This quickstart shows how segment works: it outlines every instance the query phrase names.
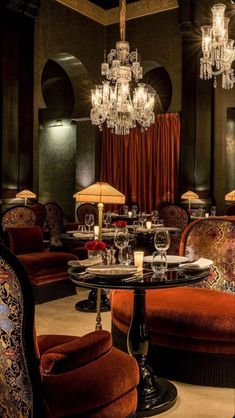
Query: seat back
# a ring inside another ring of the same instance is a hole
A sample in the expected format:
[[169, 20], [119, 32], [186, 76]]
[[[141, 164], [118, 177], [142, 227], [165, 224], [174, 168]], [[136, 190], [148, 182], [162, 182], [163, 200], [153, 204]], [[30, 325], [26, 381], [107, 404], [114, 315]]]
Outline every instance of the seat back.
[[34, 340], [34, 307], [32, 289], [24, 269], [21, 264], [4, 244], [0, 244], [0, 307], [1, 313], [0, 352], [1, 356], [0, 367], [0, 374], [1, 378], [0, 387], [1, 391], [0, 402], [0, 416], [7, 418], [19, 417], [26, 418], [41, 418], [46, 415], [42, 411], [41, 380], [39, 370], [39, 363], [36, 354]]
[[46, 210], [45, 206], [41, 203], [38, 202], [31, 206], [31, 208], [34, 212], [36, 216], [36, 225], [43, 227], [45, 222], [46, 214]]
[[180, 245], [180, 254], [189, 257], [190, 260], [196, 260], [201, 257], [210, 259], [212, 260], [217, 271], [217, 274], [212, 274], [205, 284], [205, 287], [214, 288], [220, 290], [234, 290], [235, 276], [235, 220], [221, 217], [214, 217], [212, 218], [206, 218], [197, 220], [191, 223], [185, 230], [182, 237]]
[[62, 209], [57, 202], [53, 201], [49, 201], [45, 203], [46, 215], [46, 222], [50, 232], [50, 244], [53, 246], [61, 246], [60, 234], [62, 233], [63, 229], [63, 211]]
[[43, 234], [41, 228], [38, 226], [29, 226], [27, 227], [19, 227], [7, 228], [6, 233], [5, 231], [6, 237], [6, 242], [12, 252], [17, 255], [44, 251], [43, 240]]
[[96, 205], [91, 203], [83, 203], [77, 207], [76, 212], [77, 219], [79, 220], [79, 223], [84, 224], [85, 222], [85, 215], [88, 214], [93, 214], [94, 216], [95, 224], [99, 223], [98, 222], [98, 209]]
[[6, 228], [10, 227], [27, 226], [31, 226], [36, 224], [36, 217], [35, 213], [30, 207], [26, 206], [15, 206], [10, 208], [9, 208], [5, 211], [3, 213], [1, 217], [1, 226], [2, 232], [5, 232]]
[[229, 216], [235, 216], [235, 203], [231, 203], [233, 204], [230, 204], [226, 206], [225, 205], [224, 211], [224, 215]]

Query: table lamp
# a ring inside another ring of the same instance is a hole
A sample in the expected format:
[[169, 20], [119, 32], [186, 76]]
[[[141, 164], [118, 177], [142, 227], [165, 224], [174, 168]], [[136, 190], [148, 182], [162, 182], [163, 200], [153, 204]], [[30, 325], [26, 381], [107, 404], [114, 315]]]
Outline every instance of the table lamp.
[[225, 200], [228, 201], [235, 201], [235, 190], [232, 190], [232, 191], [225, 195]]
[[25, 200], [25, 207], [27, 204], [27, 199], [36, 199], [36, 194], [35, 194], [29, 190], [22, 190], [22, 191], [16, 194], [16, 198], [20, 198]]
[[[98, 239], [101, 241], [102, 237], [103, 211], [104, 203], [111, 204], [121, 204], [125, 203], [125, 195], [124, 195], [116, 189], [107, 183], [103, 182], [97, 182], [78, 192], [73, 195], [77, 202], [83, 202], [98, 203], [98, 227], [99, 225]], [[102, 329], [100, 311], [101, 313], [101, 289], [97, 289], [97, 307], [96, 326], [96, 330]]]
[[181, 196], [182, 199], [187, 199], [189, 202], [189, 204], [188, 209], [190, 213], [191, 205], [191, 200], [194, 199], [198, 199], [199, 197], [199, 195], [191, 191], [188, 191], [183, 194]]

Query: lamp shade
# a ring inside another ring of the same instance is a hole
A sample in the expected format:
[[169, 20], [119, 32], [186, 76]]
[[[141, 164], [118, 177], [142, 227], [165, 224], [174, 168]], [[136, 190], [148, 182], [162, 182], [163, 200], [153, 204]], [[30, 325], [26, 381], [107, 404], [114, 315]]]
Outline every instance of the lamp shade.
[[199, 195], [191, 191], [188, 191], [183, 194], [181, 196], [182, 199], [195, 199], [199, 198]]
[[16, 198], [29, 199], [36, 198], [36, 194], [35, 194], [29, 190], [24, 190], [20, 191], [20, 192], [16, 194]]
[[225, 200], [228, 201], [235, 201], [235, 190], [232, 191], [225, 195]]
[[124, 195], [116, 189], [107, 183], [101, 182], [97, 182], [79, 192], [75, 193], [73, 196], [76, 200], [78, 202], [85, 202], [104, 203], [117, 204], [121, 204], [125, 203], [125, 195]]

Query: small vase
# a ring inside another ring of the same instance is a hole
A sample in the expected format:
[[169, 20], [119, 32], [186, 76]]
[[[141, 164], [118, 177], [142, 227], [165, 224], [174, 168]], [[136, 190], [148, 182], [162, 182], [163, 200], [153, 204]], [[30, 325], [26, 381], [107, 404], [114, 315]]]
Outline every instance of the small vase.
[[100, 251], [93, 250], [89, 250], [88, 253], [88, 258], [98, 258], [102, 257], [102, 252]]

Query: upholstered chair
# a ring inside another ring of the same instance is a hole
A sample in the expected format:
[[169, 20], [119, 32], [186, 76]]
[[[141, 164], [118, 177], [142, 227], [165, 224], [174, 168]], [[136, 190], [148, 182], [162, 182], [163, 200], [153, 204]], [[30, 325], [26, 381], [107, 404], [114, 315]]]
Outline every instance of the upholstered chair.
[[[224, 387], [235, 387], [235, 318], [234, 314], [235, 300], [235, 256], [235, 218], [218, 218], [199, 219], [187, 226], [183, 234], [180, 245], [180, 254], [188, 256], [192, 260], [201, 257], [212, 259], [214, 265], [208, 279], [198, 286], [179, 287], [146, 291], [146, 311], [150, 341], [149, 352], [149, 362], [157, 374], [173, 380], [202, 385]], [[121, 290], [113, 290], [110, 299], [112, 314], [112, 330], [114, 345], [119, 348], [126, 350], [126, 339], [132, 315], [133, 305], [133, 295], [131, 291]]]
[[25, 270], [19, 260], [4, 246], [0, 244], [0, 300], [1, 314], [0, 351], [1, 355], [0, 368], [1, 383], [0, 406], [0, 416], [6, 418], [125, 418], [134, 414], [137, 403], [138, 368], [135, 359], [113, 347], [110, 333], [106, 331], [95, 331], [80, 337], [65, 335], [45, 335], [37, 337], [34, 325], [34, 305], [31, 285]]
[[4, 235], [5, 230], [10, 227], [31, 226], [36, 224], [36, 217], [35, 213], [30, 207], [17, 205], [9, 208], [4, 211], [1, 216], [1, 230]]
[[179, 246], [182, 233], [187, 226], [190, 222], [190, 216], [187, 210], [184, 208], [175, 204], [165, 203], [160, 205], [158, 209], [159, 213], [159, 218], [164, 220], [164, 226], [179, 228], [180, 231], [171, 233], [171, 240], [170, 247], [168, 253], [172, 255], [179, 255]]
[[68, 230], [74, 230], [78, 228], [78, 222], [70, 222], [64, 223], [64, 213], [62, 208], [57, 202], [53, 201], [49, 201], [45, 203], [46, 215], [46, 224], [49, 229], [50, 237], [50, 245], [54, 250], [58, 249], [62, 249], [63, 245], [61, 240], [60, 235]]
[[85, 215], [88, 214], [92, 214], [94, 215], [95, 223], [96, 225], [98, 222], [98, 209], [96, 205], [91, 203], [83, 203], [77, 207], [76, 211], [76, 215], [78, 220], [80, 224], [85, 224]]
[[224, 215], [227, 216], [235, 216], [235, 203], [231, 203], [231, 204], [226, 205], [224, 209]]
[[50, 251], [44, 247], [42, 229], [38, 226], [32, 226], [30, 227], [21, 227], [7, 228], [6, 233], [6, 242], [11, 250], [23, 264], [26, 270], [33, 287], [35, 302], [40, 303], [51, 300], [77, 293], [68, 276], [67, 270], [69, 260], [77, 259], [76, 255], [65, 252]]

